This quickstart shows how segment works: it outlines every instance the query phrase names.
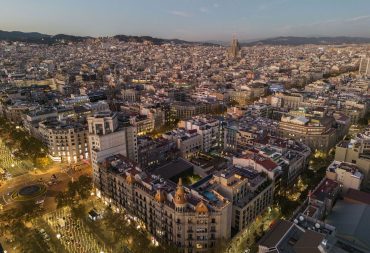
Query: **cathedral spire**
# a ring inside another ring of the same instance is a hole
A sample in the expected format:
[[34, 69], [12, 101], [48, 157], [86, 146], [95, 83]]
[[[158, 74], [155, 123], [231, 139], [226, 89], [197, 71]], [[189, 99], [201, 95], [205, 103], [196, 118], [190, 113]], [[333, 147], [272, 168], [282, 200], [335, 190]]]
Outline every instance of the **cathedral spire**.
[[234, 59], [239, 56], [239, 55], [241, 48], [239, 43], [237, 39], [235, 34], [233, 34], [233, 36], [230, 48], [229, 49], [228, 54], [230, 58]]

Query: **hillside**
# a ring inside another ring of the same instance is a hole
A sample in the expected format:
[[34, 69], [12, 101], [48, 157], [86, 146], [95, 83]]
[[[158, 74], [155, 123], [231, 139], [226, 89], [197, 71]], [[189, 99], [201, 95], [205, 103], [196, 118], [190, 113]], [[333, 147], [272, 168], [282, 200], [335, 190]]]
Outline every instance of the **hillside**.
[[359, 44], [370, 43], [370, 38], [362, 37], [348, 37], [344, 36], [336, 37], [296, 37], [291, 36], [287, 37], [278, 37], [265, 39], [246, 43], [241, 43], [242, 46], [266, 45], [302, 45], [307, 44], [324, 45], [328, 45], [355, 44]]

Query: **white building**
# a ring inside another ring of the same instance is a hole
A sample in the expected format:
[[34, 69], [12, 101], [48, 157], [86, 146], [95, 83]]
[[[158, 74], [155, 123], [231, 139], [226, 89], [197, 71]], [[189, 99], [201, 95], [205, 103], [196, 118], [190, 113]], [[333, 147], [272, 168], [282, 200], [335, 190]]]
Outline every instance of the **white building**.
[[123, 127], [119, 125], [117, 114], [109, 111], [96, 113], [93, 117], [88, 117], [88, 124], [89, 142], [94, 178], [99, 175], [98, 170], [98, 163], [102, 161], [106, 158], [113, 155], [120, 154], [128, 158], [133, 161], [137, 162], [137, 140], [135, 128], [130, 126], [126, 127]]
[[194, 117], [190, 120], [189, 120], [179, 123], [183, 127], [187, 130], [196, 130], [199, 135], [200, 135], [202, 139], [202, 143], [201, 147], [202, 151], [209, 152], [212, 148], [216, 148], [218, 146], [220, 133], [220, 123], [218, 120], [214, 119], [210, 119], [203, 117]]
[[85, 159], [89, 159], [89, 152], [88, 145], [87, 130], [85, 126], [79, 123], [75, 122], [50, 121], [39, 122], [39, 126], [38, 130], [43, 142], [48, 146], [49, 155], [53, 161], [62, 162], [76, 162]]
[[354, 164], [336, 161], [333, 161], [329, 166], [327, 169], [326, 173], [326, 177], [332, 180], [336, 181], [342, 185], [344, 193], [345, 192], [351, 188], [351, 189], [360, 190], [360, 187], [362, 182], [365, 176], [361, 173], [359, 168]]

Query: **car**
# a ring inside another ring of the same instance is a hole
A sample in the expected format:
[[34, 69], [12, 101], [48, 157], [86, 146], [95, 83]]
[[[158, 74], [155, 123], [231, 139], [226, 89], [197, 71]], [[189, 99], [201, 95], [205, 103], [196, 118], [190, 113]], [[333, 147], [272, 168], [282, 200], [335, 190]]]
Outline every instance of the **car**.
[[35, 204], [38, 204], [36, 205], [44, 203], [44, 199], [40, 199], [40, 200], [35, 201]]

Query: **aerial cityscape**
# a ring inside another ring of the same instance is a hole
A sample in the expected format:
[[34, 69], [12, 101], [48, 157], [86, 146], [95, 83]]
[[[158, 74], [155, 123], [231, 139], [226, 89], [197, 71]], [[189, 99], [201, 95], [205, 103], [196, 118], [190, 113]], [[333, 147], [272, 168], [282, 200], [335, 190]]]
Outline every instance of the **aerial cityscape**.
[[76, 1], [15, 0], [3, 2], [0, 23], [0, 253], [370, 253], [370, 14], [370, 1], [360, 0], [355, 4], [342, 0], [284, 0], [176, 1], [170, 0], [148, 1], [138, 0]]

